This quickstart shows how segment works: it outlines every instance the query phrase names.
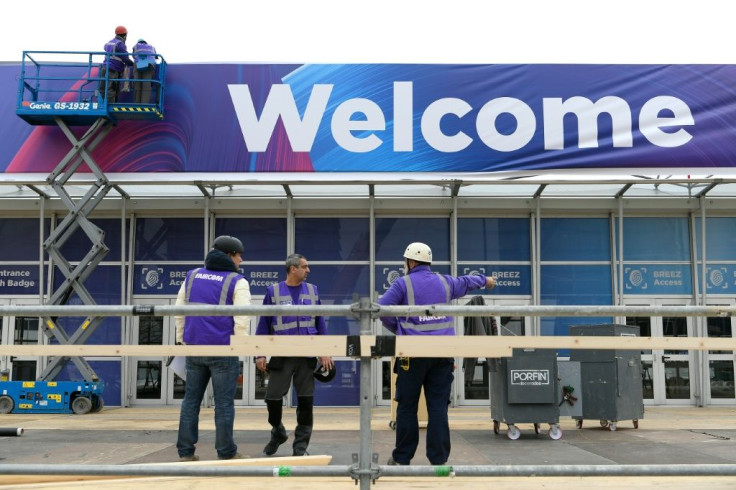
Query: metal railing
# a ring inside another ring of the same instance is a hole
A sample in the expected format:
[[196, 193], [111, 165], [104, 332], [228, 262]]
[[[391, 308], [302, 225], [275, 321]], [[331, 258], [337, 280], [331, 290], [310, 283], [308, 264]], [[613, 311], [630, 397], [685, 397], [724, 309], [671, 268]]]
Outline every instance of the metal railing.
[[[406, 306], [380, 306], [365, 298], [352, 305], [275, 306], [250, 305], [246, 306], [94, 305], [64, 306], [0, 305], [0, 315], [17, 315], [47, 317], [64, 316], [145, 316], [268, 315], [351, 316], [360, 320], [360, 336], [351, 337], [360, 362], [360, 449], [351, 466], [305, 467], [206, 467], [130, 465], [0, 465], [0, 474], [44, 474], [182, 476], [349, 476], [365, 490], [381, 476], [666, 476], [736, 476], [736, 464], [650, 465], [566, 465], [544, 466], [502, 465], [386, 466], [377, 464], [377, 455], [371, 454], [372, 446], [371, 416], [372, 400], [371, 364], [373, 359], [393, 354], [377, 348], [379, 336], [371, 336], [373, 321], [383, 316], [442, 315], [483, 316], [494, 315], [599, 317], [604, 316], [689, 316], [727, 317], [736, 314], [736, 306], [467, 306], [441, 305]], [[537, 347], [541, 341], [563, 344], [565, 348], [608, 348], [649, 349], [655, 339], [644, 337], [550, 337], [521, 336], [509, 337], [472, 338], [472, 342], [488, 349], [493, 342], [523, 347]], [[270, 354], [257, 340], [266, 340], [273, 352], [288, 353], [290, 336], [252, 338], [250, 344], [223, 346], [129, 346], [154, 348], [151, 352], [161, 355], [184, 355], [196, 348], [208, 348], [208, 355], [231, 355]], [[669, 348], [683, 347], [695, 350], [719, 349], [736, 350], [735, 339], [677, 338], [663, 338]], [[351, 336], [327, 336], [333, 339], [345, 339], [341, 342], [315, 345], [311, 350], [301, 345], [301, 355], [334, 355], [338, 351], [349, 357]], [[427, 340], [437, 340], [423, 345], [424, 355], [447, 355], [447, 342], [455, 337], [434, 338], [397, 337], [395, 350], [399, 353], [399, 339], [409, 344]], [[6, 355], [18, 348], [46, 349], [51, 354], [63, 348], [90, 349], [79, 355], [90, 355], [110, 346], [0, 346], [0, 355]], [[126, 355], [122, 349], [126, 346], [115, 346], [119, 349], [115, 356]], [[599, 344], [585, 344], [592, 339]]]

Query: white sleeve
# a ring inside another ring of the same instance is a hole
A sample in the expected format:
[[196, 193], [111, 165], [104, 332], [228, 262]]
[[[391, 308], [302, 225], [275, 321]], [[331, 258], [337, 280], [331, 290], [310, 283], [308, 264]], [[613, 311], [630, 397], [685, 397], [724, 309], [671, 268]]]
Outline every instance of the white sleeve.
[[[175, 316], [176, 336], [176, 343], [183, 343], [183, 338], [185, 322], [185, 316]], [[176, 305], [178, 306], [186, 304], [186, 281], [187, 280], [183, 281], [177, 296]]]
[[[244, 278], [240, 278], [236, 283], [233, 296], [233, 304], [237, 306], [251, 305], [251, 296], [248, 281]], [[239, 315], [233, 317], [234, 321], [234, 335], [238, 336], [243, 335], [249, 335], [251, 318], [250, 316]]]

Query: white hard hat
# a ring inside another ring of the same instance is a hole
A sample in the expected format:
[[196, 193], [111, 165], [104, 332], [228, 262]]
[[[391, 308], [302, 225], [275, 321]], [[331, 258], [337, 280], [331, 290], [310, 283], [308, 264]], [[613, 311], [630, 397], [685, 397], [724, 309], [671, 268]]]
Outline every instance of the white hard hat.
[[423, 243], [419, 242], [415, 242], [408, 245], [404, 254], [405, 258], [421, 262], [432, 263], [432, 252], [429, 246]]

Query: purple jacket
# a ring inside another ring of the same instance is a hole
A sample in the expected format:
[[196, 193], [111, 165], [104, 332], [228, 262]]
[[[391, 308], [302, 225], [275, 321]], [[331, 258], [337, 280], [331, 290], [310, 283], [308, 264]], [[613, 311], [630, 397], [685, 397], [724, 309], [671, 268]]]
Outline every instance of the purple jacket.
[[133, 63], [128, 56], [126, 44], [120, 36], [117, 36], [104, 45], [104, 52], [109, 53], [108, 70], [120, 72], [124, 71], [125, 64], [132, 67]]
[[[429, 266], [421, 265], [415, 267], [406, 275], [396, 280], [389, 289], [378, 301], [379, 305], [412, 305], [449, 304], [451, 300], [466, 295], [469, 291], [485, 287], [486, 279], [485, 275], [468, 275], [456, 277], [433, 273]], [[433, 316], [427, 315], [410, 317], [381, 317], [381, 321], [386, 328], [397, 335], [455, 335], [453, 316]]]
[[133, 48], [133, 58], [137, 68], [142, 69], [147, 68], [151, 65], [155, 66], [156, 62], [155, 56], [156, 52], [155, 48], [151, 45], [143, 42], [138, 42]]
[[[256, 335], [327, 335], [326, 323], [323, 317], [299, 316], [261, 316], [256, 331]], [[277, 284], [269, 286], [262, 305], [289, 305], [294, 303], [287, 283], [283, 281]], [[298, 305], [321, 304], [316, 285], [305, 282], [301, 284]]]
[[[186, 303], [204, 305], [232, 305], [235, 286], [238, 279], [242, 277], [239, 273], [227, 271], [200, 268], [189, 271], [185, 280], [186, 290]], [[186, 316], [183, 338], [184, 342], [189, 345], [230, 345], [230, 338], [234, 332], [234, 321], [232, 316]]]

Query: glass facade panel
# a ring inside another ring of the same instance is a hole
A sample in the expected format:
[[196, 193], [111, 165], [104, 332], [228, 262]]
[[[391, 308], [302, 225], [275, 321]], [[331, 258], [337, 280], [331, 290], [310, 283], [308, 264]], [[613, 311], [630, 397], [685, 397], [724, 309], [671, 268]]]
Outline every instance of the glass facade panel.
[[[115, 265], [97, 266], [84, 283], [85, 287], [96, 303], [102, 305], [121, 305], [121, 298], [120, 289], [121, 285], [120, 276], [121, 271], [119, 266]], [[102, 321], [85, 343], [90, 344], [119, 344], [121, 340], [121, 317], [101, 317]], [[82, 325], [87, 317], [58, 317], [56, 321], [71, 335]], [[65, 304], [72, 305], [80, 305], [84, 304], [76, 292], [73, 292]], [[57, 272], [54, 279], [55, 288], [58, 288], [62, 281], [61, 274]]]
[[[731, 317], [708, 317], [706, 320], [707, 336], [710, 337], [731, 338], [732, 334]], [[715, 350], [717, 351], [709, 351], [710, 354], [728, 354], [732, 352], [730, 351]]]
[[200, 261], [205, 257], [204, 244], [203, 218], [137, 218], [136, 223], [135, 259], [139, 261]]
[[687, 217], [678, 218], [662, 217], [658, 218], [642, 217], [624, 217], [624, 253], [623, 257], [625, 261], [690, 261], [690, 254], [689, 227]]
[[317, 286], [322, 304], [348, 304], [353, 302], [355, 296], [369, 296], [369, 277], [370, 269], [368, 265], [314, 264], [310, 263], [310, 273], [307, 281]]
[[39, 336], [39, 317], [16, 317], [15, 322], [14, 338], [13, 342], [15, 345], [34, 344], [38, 344]]
[[[706, 259], [708, 262], [717, 261], [732, 261], [736, 259], [734, 255], [734, 250], [736, 250], [736, 218], [730, 217], [711, 217], [706, 219]], [[702, 260], [701, 245], [701, 218], [697, 217], [695, 221], [695, 225], [696, 247], [698, 260]]]
[[529, 261], [531, 256], [530, 249], [530, 222], [528, 218], [458, 218], [457, 223], [458, 230], [457, 255], [459, 261]]
[[665, 363], [665, 386], [667, 399], [690, 399], [689, 361], [672, 361]]
[[542, 218], [540, 241], [542, 261], [610, 261], [611, 257], [609, 220], [605, 218]]
[[139, 318], [138, 345], [163, 345], [163, 317], [158, 316], [154, 317], [146, 317], [142, 316]]
[[[541, 305], [612, 305], [611, 267], [607, 265], [549, 265], [541, 267]], [[612, 317], [541, 317], [541, 335], [569, 335], [569, 325], [581, 324], [613, 323]]]
[[295, 251], [305, 256], [310, 261], [368, 261], [370, 257], [370, 224], [368, 218], [297, 218], [295, 222]]
[[36, 380], [36, 371], [37, 361], [33, 360], [14, 360], [12, 367], [11, 380], [16, 381], [32, 381]]
[[155, 361], [148, 360], [137, 362], [136, 389], [136, 398], [141, 399], [161, 399], [161, 385], [162, 365], [162, 361]]
[[[174, 381], [173, 392], [173, 398], [177, 400], [183, 400], [185, 393], [185, 387], [186, 385], [184, 380], [175, 373], [173, 376]], [[243, 397], [242, 396], [242, 376], [239, 380], [239, 396]]]
[[654, 388], [653, 365], [653, 361], [642, 361], [643, 395], [643, 399], [648, 399], [650, 400], [654, 398]]
[[464, 385], [465, 393], [465, 399], [470, 400], [489, 400], [489, 367], [485, 358], [463, 358], [463, 367]]
[[450, 224], [448, 218], [418, 218], [375, 218], [375, 255], [377, 261], [385, 261], [402, 262], [404, 252], [408, 244], [414, 242], [422, 242], [427, 244], [432, 250], [434, 261], [450, 261]]
[[[37, 263], [39, 258], [39, 220], [32, 218], [14, 218], [4, 219], [0, 219], [0, 237], [4, 237], [0, 242], [0, 260], [5, 261], [32, 261]], [[44, 234], [44, 238], [48, 238], [49, 225], [49, 221], [45, 219]], [[13, 237], [12, 240], [6, 238]]]
[[[104, 232], [104, 243], [109, 249], [108, 254], [104, 257], [104, 261], [121, 261], [121, 219], [94, 219], [90, 221]], [[84, 258], [91, 248], [93, 243], [84, 231], [80, 227], [75, 231], [61, 248], [61, 252], [65, 259], [71, 261], [78, 261]]]
[[236, 237], [243, 242], [245, 251], [242, 256], [245, 262], [260, 261], [284, 261], [287, 255], [287, 218], [218, 218], [215, 223], [215, 236], [228, 235]]
[[725, 398], [729, 399], [733, 399], [736, 395], [734, 387], [734, 364], [732, 360], [718, 360], [709, 362], [710, 384], [711, 398], [721, 399]]
[[[663, 327], [663, 337], [688, 337], [687, 320], [685, 317], [662, 317]], [[665, 350], [664, 354], [687, 354], [687, 350]]]

